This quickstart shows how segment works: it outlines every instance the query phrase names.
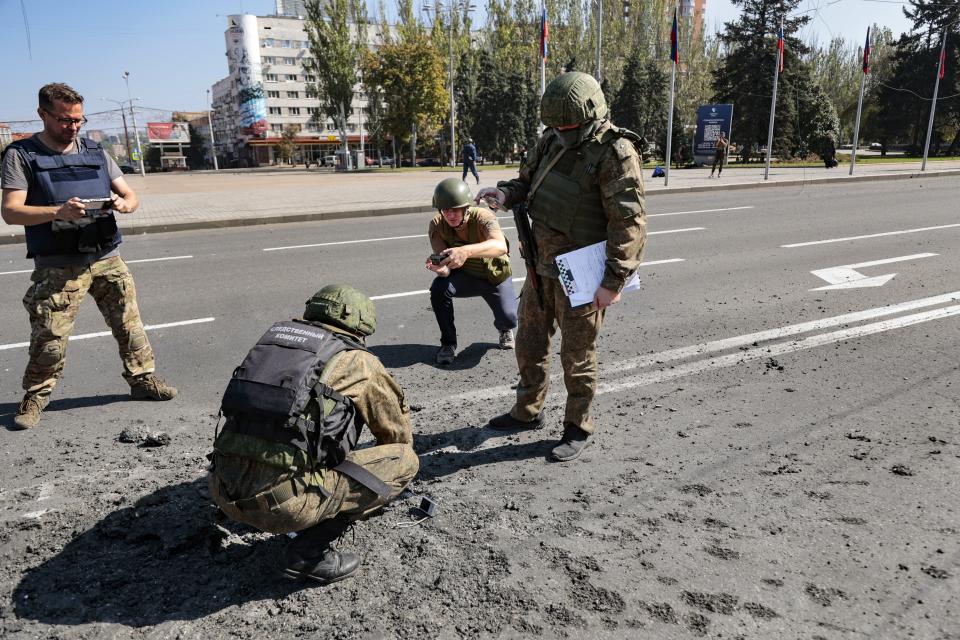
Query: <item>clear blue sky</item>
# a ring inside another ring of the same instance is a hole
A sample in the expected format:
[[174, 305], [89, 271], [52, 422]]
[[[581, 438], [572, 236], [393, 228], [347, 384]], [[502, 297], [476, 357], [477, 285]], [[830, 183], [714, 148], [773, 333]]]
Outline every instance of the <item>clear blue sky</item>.
[[[157, 2], [109, 0], [25, 0], [30, 39], [29, 49], [20, 0], [0, 0], [0, 58], [3, 62], [2, 93], [0, 99], [0, 122], [9, 121], [14, 130], [38, 130], [39, 124], [18, 124], [14, 121], [36, 119], [36, 89], [48, 82], [66, 82], [85, 95], [87, 114], [116, 108], [100, 98], [127, 99], [127, 89], [121, 74], [130, 71], [130, 91], [142, 106], [162, 110], [144, 113], [143, 120], [162, 118], [162, 111], [206, 109], [206, 89], [226, 75], [224, 33], [227, 15], [245, 12], [260, 15], [272, 14], [275, 4], [272, 0], [161, 0]], [[802, 36], [807, 40], [812, 32], [824, 43], [837, 34], [851, 40], [860, 42], [869, 23], [886, 24], [897, 34], [910, 27], [902, 15], [902, 5], [885, 0], [803, 0], [800, 10], [814, 9], [815, 19]], [[707, 0], [707, 28], [710, 33], [738, 15], [729, 0]], [[115, 131], [123, 128], [119, 116], [112, 113], [93, 119], [90, 126]], [[483, 0], [475, 0], [476, 5], [483, 7]]]

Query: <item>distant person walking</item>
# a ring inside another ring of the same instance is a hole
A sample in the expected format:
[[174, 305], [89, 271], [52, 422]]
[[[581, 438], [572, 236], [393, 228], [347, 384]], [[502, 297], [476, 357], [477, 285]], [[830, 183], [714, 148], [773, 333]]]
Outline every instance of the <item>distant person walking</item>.
[[462, 149], [461, 154], [463, 167], [462, 180], [465, 182], [468, 170], [472, 173], [476, 180], [477, 184], [479, 184], [479, 176], [476, 167], [477, 150], [472, 140], [468, 138]]
[[719, 169], [717, 172], [718, 179], [722, 173], [722, 171], [728, 146], [728, 142], [726, 138], [726, 132], [721, 132], [715, 143], [715, 152], [713, 165], [711, 171], [710, 178], [712, 178], [719, 165]]

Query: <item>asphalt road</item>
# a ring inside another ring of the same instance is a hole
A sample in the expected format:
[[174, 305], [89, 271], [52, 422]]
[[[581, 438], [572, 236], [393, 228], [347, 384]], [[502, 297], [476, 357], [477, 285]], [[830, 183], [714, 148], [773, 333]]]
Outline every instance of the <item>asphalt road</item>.
[[[506, 494], [543, 518], [553, 513], [551, 502], [587, 512], [569, 549], [619, 527], [632, 529], [636, 544], [610, 543], [597, 552], [605, 577], [595, 578], [625, 600], [610, 613], [582, 612], [575, 624], [588, 637], [619, 637], [616, 625], [647, 628], [661, 638], [693, 634], [795, 637], [955, 637], [960, 631], [956, 577], [960, 571], [960, 518], [958, 514], [960, 298], [960, 178], [659, 196], [651, 201], [642, 288], [608, 311], [600, 344], [601, 385], [596, 407], [598, 444], [579, 461], [561, 467], [543, 462], [539, 438], [554, 439], [562, 416], [562, 384], [557, 377], [547, 407], [551, 426], [541, 434], [499, 440], [478, 426], [509, 407], [515, 373], [513, 354], [498, 350], [491, 315], [480, 299], [456, 301], [461, 354], [450, 369], [431, 364], [439, 337], [426, 294], [427, 218], [417, 215], [135, 236], [121, 248], [135, 275], [142, 315], [158, 357], [158, 372], [181, 389], [175, 402], [144, 406], [126, 401], [114, 344], [106, 329], [91, 299], [83, 307], [68, 352], [66, 374], [38, 430], [0, 433], [3, 451], [13, 461], [57, 450], [62, 464], [22, 467], [2, 474], [3, 494], [60, 477], [114, 470], [108, 450], [123, 426], [138, 421], [203, 447], [229, 374], [271, 321], [298, 315], [310, 293], [330, 282], [349, 282], [377, 300], [379, 330], [368, 342], [408, 392], [424, 464], [425, 490], [461, 506], [473, 499], [499, 510]], [[0, 417], [7, 425], [16, 407], [30, 330], [20, 301], [30, 276], [22, 247], [1, 247], [0, 257]], [[527, 524], [523, 543], [501, 535], [502, 547], [534, 559], [550, 536]], [[517, 585], [553, 577], [532, 560], [512, 572]], [[205, 451], [194, 446], [169, 463], [199, 474]], [[27, 506], [8, 507], [6, 520], [21, 516]], [[547, 613], [533, 627], [552, 628]], [[491, 484], [499, 487], [495, 499], [483, 494]]]

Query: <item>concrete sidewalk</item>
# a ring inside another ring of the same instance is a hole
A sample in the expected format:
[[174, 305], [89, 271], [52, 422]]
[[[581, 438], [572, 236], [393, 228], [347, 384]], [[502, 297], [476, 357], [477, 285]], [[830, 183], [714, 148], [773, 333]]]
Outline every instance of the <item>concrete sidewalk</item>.
[[[169, 173], [125, 176], [140, 197], [143, 206], [131, 216], [117, 215], [121, 228], [128, 234], [289, 222], [412, 213], [429, 211], [433, 188], [442, 179], [461, 174], [451, 170], [338, 174], [323, 170], [289, 170], [274, 171]], [[910, 162], [883, 164], [860, 163], [853, 178], [848, 175], [848, 164], [829, 170], [822, 168], [771, 168], [769, 181], [763, 181], [763, 169], [727, 167], [720, 179], [710, 179], [706, 168], [671, 170], [669, 187], [665, 187], [663, 178], [644, 178], [647, 195], [730, 189], [742, 189], [852, 181], [907, 179], [923, 177], [960, 176], [960, 161], [928, 162], [927, 171], [921, 174], [919, 159]], [[516, 176], [517, 169], [484, 171], [480, 166], [481, 188]], [[23, 227], [0, 223], [0, 245], [23, 242]], [[472, 190], [478, 188], [468, 175]]]

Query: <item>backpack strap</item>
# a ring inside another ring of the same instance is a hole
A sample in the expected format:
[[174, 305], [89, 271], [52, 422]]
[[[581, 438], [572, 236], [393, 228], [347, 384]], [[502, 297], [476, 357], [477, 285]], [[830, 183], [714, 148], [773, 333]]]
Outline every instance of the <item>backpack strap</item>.
[[383, 500], [387, 500], [390, 496], [392, 492], [389, 486], [381, 479], [360, 465], [348, 460], [345, 460], [332, 469], [349, 477], [368, 488]]

